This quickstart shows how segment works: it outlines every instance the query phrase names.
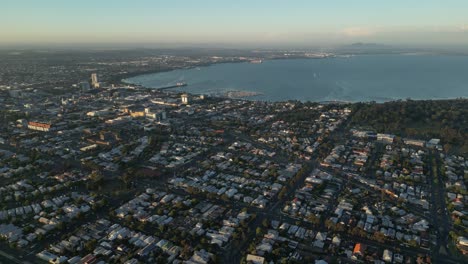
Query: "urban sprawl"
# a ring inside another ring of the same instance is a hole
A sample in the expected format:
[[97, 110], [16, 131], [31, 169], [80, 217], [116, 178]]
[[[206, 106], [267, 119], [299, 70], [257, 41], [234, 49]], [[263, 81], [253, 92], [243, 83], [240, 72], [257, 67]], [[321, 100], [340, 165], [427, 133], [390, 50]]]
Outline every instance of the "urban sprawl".
[[[185, 263], [189, 264], [228, 263], [466, 263], [468, 251], [467, 189], [466, 185], [468, 160], [464, 157], [443, 152], [443, 138], [412, 139], [398, 135], [377, 133], [370, 128], [351, 127], [348, 122], [353, 113], [353, 105], [340, 103], [262, 102], [147, 88], [115, 81], [101, 66], [117, 67], [114, 61], [92, 65], [83, 64], [78, 78], [71, 83], [57, 75], [53, 84], [36, 75], [15, 77], [11, 72], [3, 72], [0, 96], [2, 126], [0, 132], [0, 258], [10, 263]], [[188, 58], [162, 57], [119, 63], [119, 67], [145, 67], [153, 62], [184, 61], [184, 66], [201, 66], [206, 63], [244, 61], [249, 58], [212, 59], [187, 65]], [[71, 73], [66, 65], [53, 71]], [[29, 69], [26, 64], [18, 69]], [[55, 87], [59, 83], [66, 88]]]

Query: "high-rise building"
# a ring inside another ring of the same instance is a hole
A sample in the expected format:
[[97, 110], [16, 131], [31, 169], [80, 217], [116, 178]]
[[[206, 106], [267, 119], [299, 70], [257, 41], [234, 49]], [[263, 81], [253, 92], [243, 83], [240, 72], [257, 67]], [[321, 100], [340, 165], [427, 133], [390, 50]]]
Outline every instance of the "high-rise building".
[[85, 81], [87, 82], [81, 82], [80, 85], [82, 91], [86, 91], [90, 90], [90, 86], [89, 82]]
[[189, 104], [188, 94], [182, 94], [181, 97], [182, 103], [185, 104]]
[[96, 73], [92, 73], [91, 76], [91, 86], [94, 88], [99, 88], [99, 84], [97, 75]]

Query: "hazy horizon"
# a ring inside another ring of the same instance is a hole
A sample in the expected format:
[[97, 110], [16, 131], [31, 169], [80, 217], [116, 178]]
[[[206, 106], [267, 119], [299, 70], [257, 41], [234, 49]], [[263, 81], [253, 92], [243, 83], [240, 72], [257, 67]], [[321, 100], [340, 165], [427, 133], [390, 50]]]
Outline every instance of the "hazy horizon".
[[115, 1], [69, 1], [47, 0], [42, 1], [20, 0], [3, 3], [0, 12], [0, 28], [2, 35], [0, 46], [43, 45], [71, 46], [110, 44], [128, 46], [138, 46], [144, 43], [163, 46], [168, 45], [214, 45], [222, 47], [278, 47], [335, 46], [357, 42], [366, 42], [393, 45], [418, 46], [459, 46], [468, 45], [468, 18], [466, 14], [468, 2], [459, 0], [437, 1], [398, 1], [376, 3], [370, 0], [351, 1], [342, 1], [338, 0], [325, 2], [309, 1], [270, 1], [262, 0], [254, 1], [240, 0], [234, 2], [208, 0], [196, 1], [160, 1], [136, 0], [131, 2], [119, 0]]

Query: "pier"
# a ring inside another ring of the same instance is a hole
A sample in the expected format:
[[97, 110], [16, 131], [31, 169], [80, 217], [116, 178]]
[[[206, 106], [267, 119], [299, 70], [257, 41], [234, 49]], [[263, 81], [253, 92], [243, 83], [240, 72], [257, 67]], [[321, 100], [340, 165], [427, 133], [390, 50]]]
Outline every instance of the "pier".
[[184, 87], [188, 85], [188, 84], [184, 82], [179, 82], [181, 83], [178, 83], [174, 85], [167, 86], [156, 88], [158, 90], [164, 90], [176, 88]]

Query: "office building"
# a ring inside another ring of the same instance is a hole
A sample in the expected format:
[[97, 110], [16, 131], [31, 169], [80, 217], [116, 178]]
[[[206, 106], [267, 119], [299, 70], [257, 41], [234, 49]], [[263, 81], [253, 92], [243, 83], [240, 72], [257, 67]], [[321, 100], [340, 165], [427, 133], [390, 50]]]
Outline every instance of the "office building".
[[99, 84], [97, 75], [96, 73], [92, 73], [91, 76], [91, 86], [94, 88], [99, 88]]

